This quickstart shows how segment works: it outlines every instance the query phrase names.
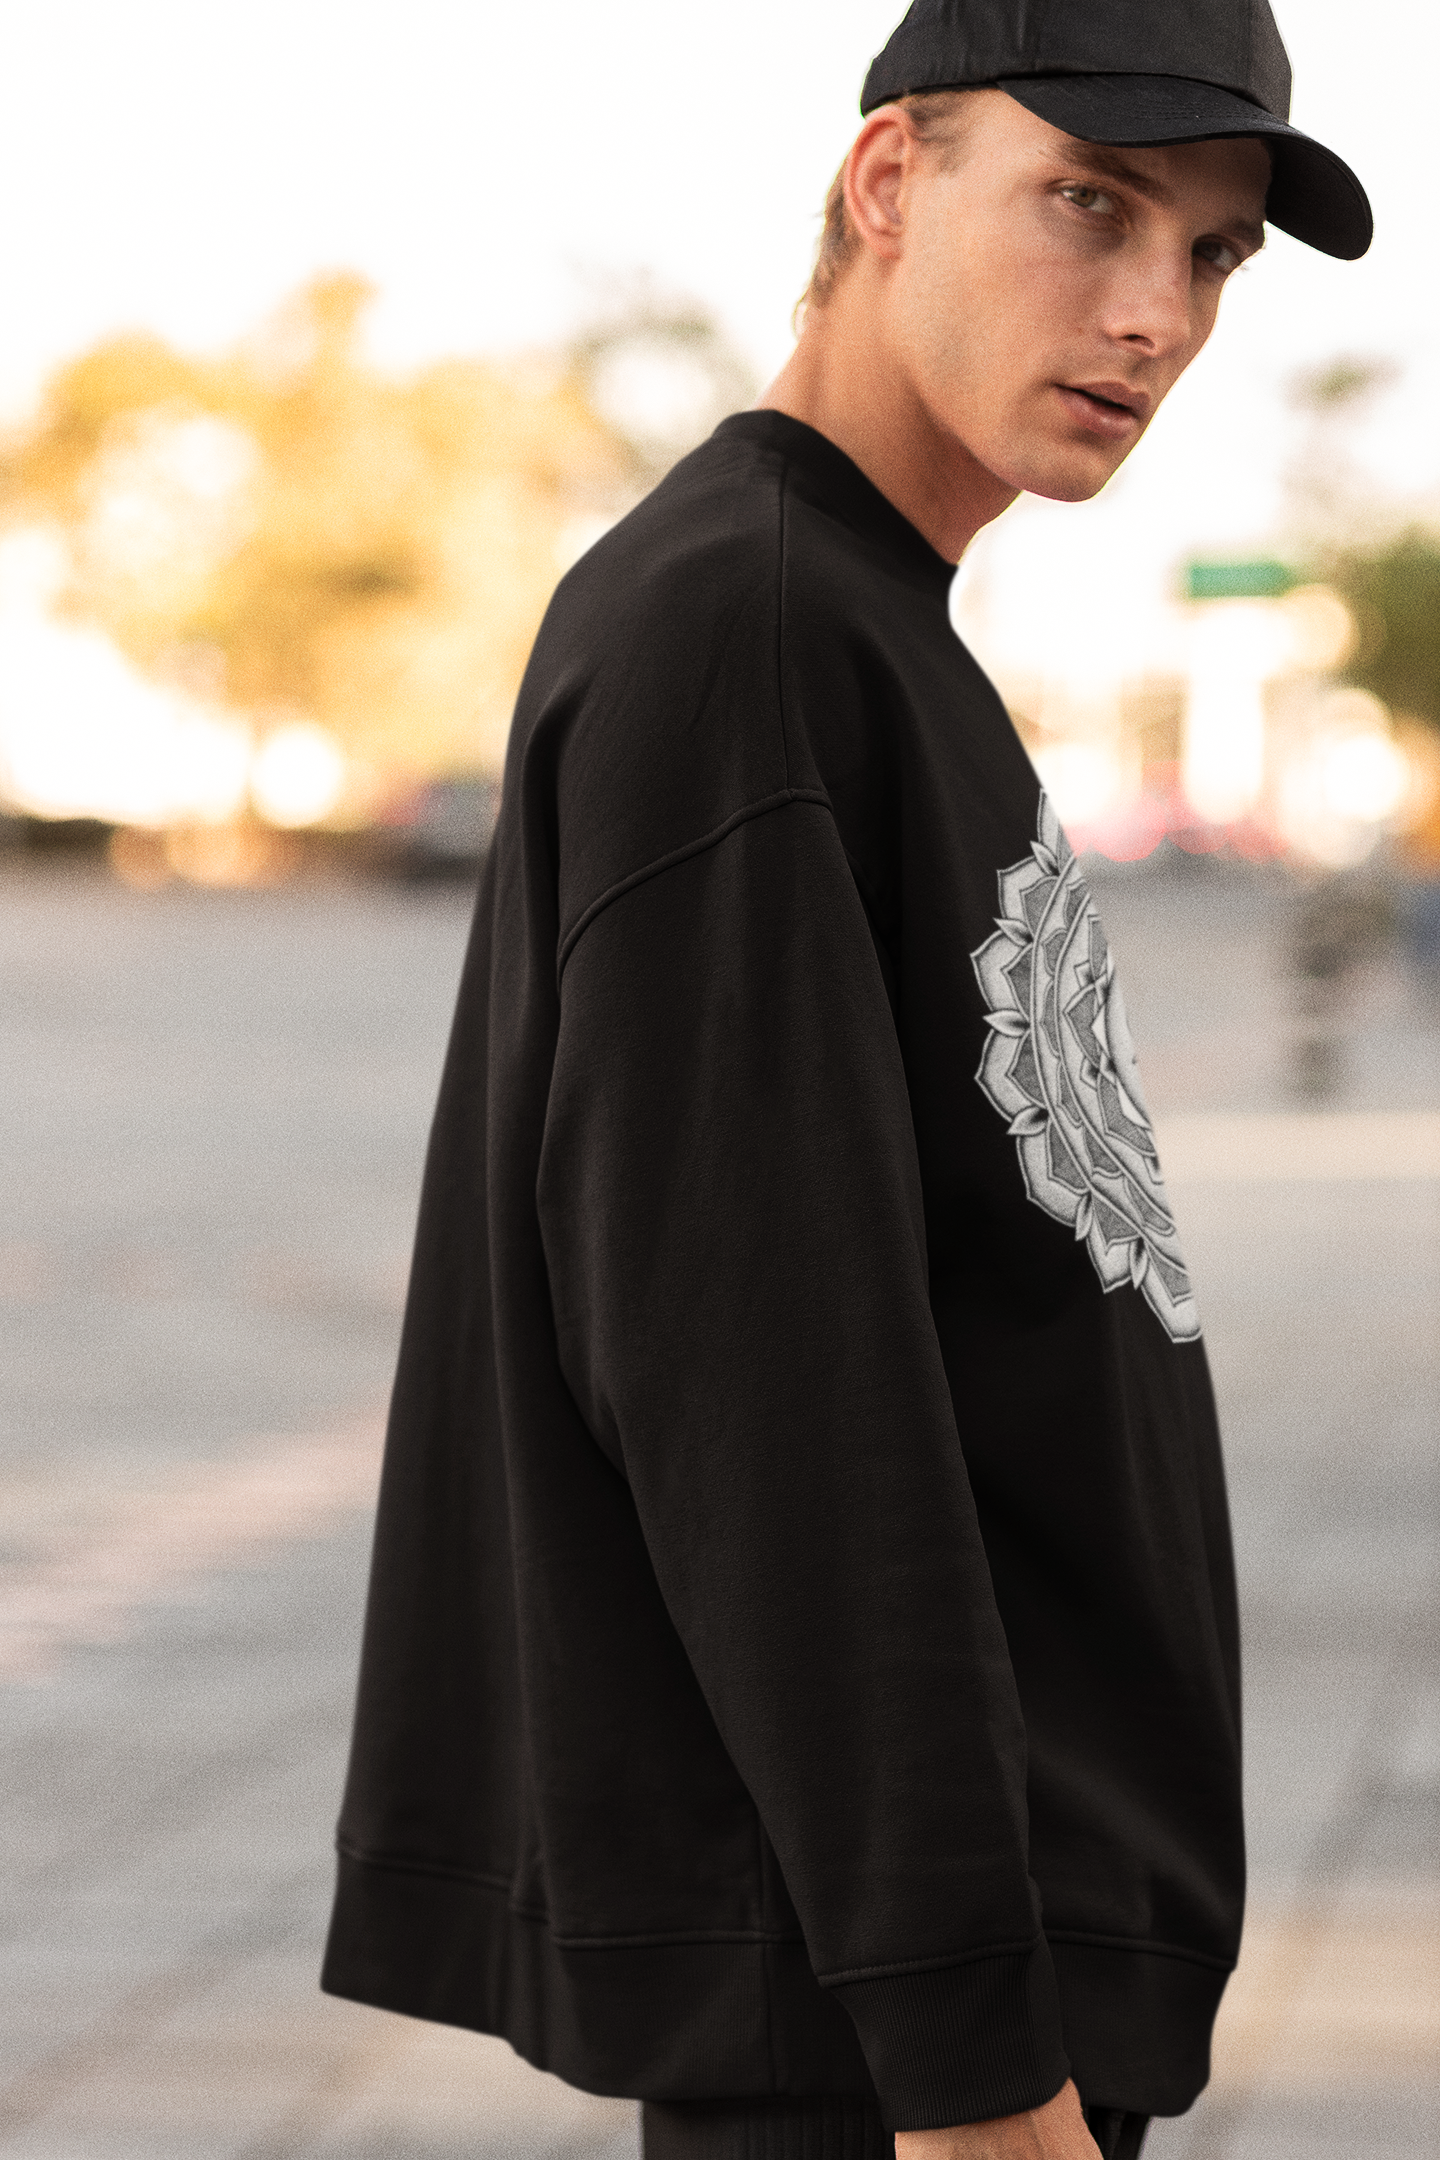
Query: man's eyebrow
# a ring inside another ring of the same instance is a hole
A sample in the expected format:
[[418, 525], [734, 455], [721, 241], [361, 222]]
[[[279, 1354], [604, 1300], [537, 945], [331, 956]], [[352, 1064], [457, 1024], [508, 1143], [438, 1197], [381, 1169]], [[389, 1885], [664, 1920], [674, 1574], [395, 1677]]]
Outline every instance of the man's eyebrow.
[[[1066, 148], [1075, 162], [1093, 173], [1122, 182], [1144, 198], [1165, 207], [1174, 203], [1174, 192], [1162, 181], [1134, 166], [1116, 148], [1086, 142], [1078, 138], [1066, 137]], [[1265, 244], [1264, 224], [1242, 217], [1227, 221], [1227, 231], [1259, 253]]]
[[1066, 137], [1066, 148], [1075, 162], [1098, 174], [1124, 182], [1145, 198], [1164, 205], [1174, 201], [1173, 191], [1162, 181], [1130, 164], [1119, 150], [1108, 146], [1089, 143], [1077, 138]]

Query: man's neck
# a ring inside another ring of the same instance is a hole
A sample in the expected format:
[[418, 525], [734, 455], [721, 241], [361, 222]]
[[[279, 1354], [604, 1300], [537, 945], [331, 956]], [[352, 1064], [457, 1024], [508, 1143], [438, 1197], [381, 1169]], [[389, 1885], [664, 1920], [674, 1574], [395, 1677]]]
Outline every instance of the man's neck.
[[954, 434], [941, 428], [875, 333], [873, 312], [862, 305], [847, 280], [823, 308], [810, 307], [794, 354], [758, 401], [759, 408], [778, 410], [815, 428], [844, 452], [947, 561], [958, 562], [975, 533], [1001, 513], [1018, 494], [980, 464]]

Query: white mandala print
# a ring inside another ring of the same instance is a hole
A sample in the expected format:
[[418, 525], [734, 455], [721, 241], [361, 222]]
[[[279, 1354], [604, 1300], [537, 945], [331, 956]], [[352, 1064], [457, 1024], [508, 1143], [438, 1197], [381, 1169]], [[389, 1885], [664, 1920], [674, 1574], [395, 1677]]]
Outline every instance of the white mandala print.
[[1015, 1137], [1029, 1199], [1053, 1218], [1074, 1227], [1107, 1293], [1128, 1282], [1141, 1292], [1173, 1341], [1191, 1341], [1201, 1334], [1198, 1313], [1165, 1192], [1122, 999], [1106, 937], [1078, 863], [1048, 799], [1041, 793], [1038, 836], [1027, 857], [999, 873], [1000, 912], [995, 932], [971, 957], [986, 1005], [989, 1033], [976, 1079]]

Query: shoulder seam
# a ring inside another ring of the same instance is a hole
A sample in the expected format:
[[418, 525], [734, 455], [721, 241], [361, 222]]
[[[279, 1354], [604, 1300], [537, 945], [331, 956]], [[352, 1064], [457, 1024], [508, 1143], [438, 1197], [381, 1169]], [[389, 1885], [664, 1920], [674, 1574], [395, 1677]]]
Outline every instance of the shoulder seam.
[[563, 936], [556, 955], [557, 983], [577, 942], [596, 917], [617, 899], [648, 880], [718, 844], [743, 823], [795, 802], [813, 803], [830, 811], [830, 800], [823, 790], [787, 788], [741, 807], [714, 829], [684, 844], [613, 883], [590, 903]]

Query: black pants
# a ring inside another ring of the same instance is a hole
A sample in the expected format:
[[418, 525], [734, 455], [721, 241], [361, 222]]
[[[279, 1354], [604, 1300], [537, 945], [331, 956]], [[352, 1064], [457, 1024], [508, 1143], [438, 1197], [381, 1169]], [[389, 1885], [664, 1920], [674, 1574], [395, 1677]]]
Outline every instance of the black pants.
[[[885, 2131], [877, 2106], [861, 2098], [810, 2098], [798, 2100], [723, 2101], [671, 2104], [642, 2104], [642, 2160], [894, 2160], [893, 2136]], [[1147, 2116], [1112, 2110], [1086, 2109], [1086, 2122], [1105, 2160], [1138, 2160], [1148, 2124]]]

